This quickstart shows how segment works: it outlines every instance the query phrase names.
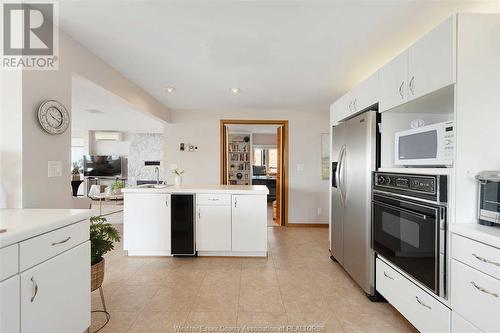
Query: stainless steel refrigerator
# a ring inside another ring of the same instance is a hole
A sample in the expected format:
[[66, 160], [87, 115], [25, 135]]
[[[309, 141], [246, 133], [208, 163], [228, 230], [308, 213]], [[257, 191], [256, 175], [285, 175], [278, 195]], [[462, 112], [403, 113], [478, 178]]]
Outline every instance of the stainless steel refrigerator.
[[332, 128], [332, 177], [330, 227], [330, 248], [333, 257], [360, 286], [369, 295], [374, 295], [374, 253], [371, 247], [371, 174], [377, 168], [379, 154], [378, 150], [377, 111], [367, 111]]

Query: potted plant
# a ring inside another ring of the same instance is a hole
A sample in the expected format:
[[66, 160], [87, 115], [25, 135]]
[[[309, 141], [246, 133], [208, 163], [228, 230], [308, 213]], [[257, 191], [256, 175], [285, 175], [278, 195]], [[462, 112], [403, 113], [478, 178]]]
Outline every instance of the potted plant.
[[81, 172], [83, 169], [82, 160], [78, 160], [80, 161], [74, 161], [72, 164], [72, 172], [71, 170], [72, 177], [72, 181], [77, 181], [81, 180], [81, 175], [80, 177]]
[[185, 172], [185, 170], [179, 168], [175, 168], [177, 169], [172, 170], [172, 172], [175, 176], [175, 184], [176, 186], [180, 186], [182, 183], [182, 176]]
[[108, 223], [105, 217], [101, 216], [95, 216], [90, 218], [90, 231], [91, 253], [91, 291], [98, 289], [102, 284], [104, 277], [105, 261], [103, 255], [114, 249], [114, 241], [120, 241], [120, 236], [116, 228], [112, 224]]
[[119, 179], [116, 179], [111, 185], [111, 194], [117, 195], [121, 194], [121, 189], [125, 187], [124, 181]]

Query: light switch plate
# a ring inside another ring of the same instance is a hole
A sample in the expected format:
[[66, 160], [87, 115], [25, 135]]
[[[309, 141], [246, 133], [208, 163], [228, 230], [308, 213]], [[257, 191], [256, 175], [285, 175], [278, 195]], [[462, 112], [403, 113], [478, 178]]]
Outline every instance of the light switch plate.
[[48, 161], [48, 177], [61, 177], [62, 175], [62, 162], [60, 161]]

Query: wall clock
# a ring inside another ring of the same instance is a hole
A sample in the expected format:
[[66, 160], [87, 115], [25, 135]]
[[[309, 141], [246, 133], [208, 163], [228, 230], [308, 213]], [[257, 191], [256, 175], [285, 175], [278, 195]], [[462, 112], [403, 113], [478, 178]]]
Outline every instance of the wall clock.
[[69, 113], [65, 107], [59, 102], [54, 100], [49, 100], [42, 102], [38, 110], [38, 119], [40, 124], [45, 131], [50, 134], [55, 135], [61, 134], [65, 132], [68, 127], [70, 122], [70, 118]]

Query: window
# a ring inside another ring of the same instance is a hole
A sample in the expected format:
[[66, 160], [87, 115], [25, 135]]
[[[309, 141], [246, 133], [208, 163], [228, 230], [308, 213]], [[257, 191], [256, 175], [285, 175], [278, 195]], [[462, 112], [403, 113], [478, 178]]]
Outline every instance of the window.
[[252, 165], [256, 167], [254, 167], [254, 174], [261, 173], [257, 170], [264, 170], [266, 174], [276, 174], [278, 165], [277, 148], [273, 147], [254, 147], [252, 156]]

